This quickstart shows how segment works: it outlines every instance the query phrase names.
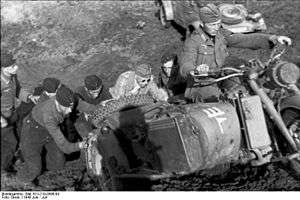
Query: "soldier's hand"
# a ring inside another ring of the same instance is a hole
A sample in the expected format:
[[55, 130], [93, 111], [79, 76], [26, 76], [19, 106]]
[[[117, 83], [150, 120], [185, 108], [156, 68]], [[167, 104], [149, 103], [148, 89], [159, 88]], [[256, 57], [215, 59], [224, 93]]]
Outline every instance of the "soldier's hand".
[[196, 69], [198, 72], [203, 73], [207, 73], [209, 70], [209, 66], [206, 64], [201, 64], [197, 66]]
[[114, 99], [107, 99], [109, 100], [105, 100], [100, 103], [102, 106], [106, 106], [107, 103], [113, 100]]
[[5, 118], [1, 116], [1, 128], [5, 128], [8, 124], [6, 119]]
[[290, 38], [286, 36], [277, 36], [277, 40], [280, 44], [284, 44], [291, 45], [292, 43], [292, 42], [291, 38]]
[[40, 96], [29, 95], [28, 98], [35, 104], [37, 104], [38, 100], [39, 100]]
[[87, 140], [85, 140], [83, 141], [78, 143], [79, 149], [83, 150], [81, 149], [87, 149], [88, 147], [88, 145]]

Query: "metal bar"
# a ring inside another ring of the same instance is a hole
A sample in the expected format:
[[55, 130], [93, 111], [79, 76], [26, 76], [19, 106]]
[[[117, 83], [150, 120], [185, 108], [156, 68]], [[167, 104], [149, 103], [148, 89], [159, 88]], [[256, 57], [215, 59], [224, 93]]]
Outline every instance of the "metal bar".
[[165, 178], [168, 178], [174, 176], [174, 174], [123, 174], [119, 175], [115, 175], [114, 177], [119, 178], [124, 178], [124, 179], [126, 178], [131, 179], [129, 178], [136, 179], [147, 179], [153, 181]]
[[175, 125], [177, 129], [179, 135], [184, 149], [184, 151], [186, 155], [186, 157], [189, 167], [191, 167], [191, 162], [189, 158], [185, 143], [182, 136], [182, 133], [179, 126], [178, 121], [176, 117], [173, 118], [176, 125]]
[[248, 131], [246, 121], [245, 121], [246, 119], [244, 111], [243, 113], [243, 108], [241, 100], [241, 94], [238, 94], [238, 97], [236, 101], [237, 101], [237, 108], [238, 114], [240, 118], [241, 127], [241, 131], [244, 138], [245, 139], [246, 147], [248, 150], [251, 149], [250, 143], [248, 135]]

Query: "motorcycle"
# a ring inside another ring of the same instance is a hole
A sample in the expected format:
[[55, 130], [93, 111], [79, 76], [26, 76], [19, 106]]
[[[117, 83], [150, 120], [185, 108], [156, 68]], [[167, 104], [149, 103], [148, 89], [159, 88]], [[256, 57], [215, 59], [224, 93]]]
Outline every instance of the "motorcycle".
[[[97, 178], [101, 190], [125, 190], [128, 186], [128, 180], [133, 179], [159, 180], [179, 175], [183, 175], [214, 168], [221, 165], [232, 164], [238, 164], [256, 166], [260, 166], [270, 163], [282, 161], [288, 161], [293, 171], [300, 176], [300, 137], [299, 124], [300, 103], [299, 89], [296, 85], [300, 75], [300, 70], [296, 65], [283, 61], [279, 58], [284, 52], [277, 53], [275, 48], [268, 62], [264, 63], [257, 59], [252, 60], [237, 68], [226, 67], [216, 71], [211, 71], [206, 74], [211, 77], [202, 82], [202, 86], [218, 83], [234, 77], [239, 77], [245, 89], [236, 91], [229, 95], [225, 92], [223, 101], [213, 103], [171, 104], [164, 102], [149, 103], [143, 95], [143, 103], [138, 103], [137, 99], [141, 98], [132, 96], [126, 105], [117, 100], [121, 106], [112, 113], [99, 116], [104, 108], [100, 107], [95, 113], [91, 113], [90, 119], [97, 128], [89, 139], [89, 146], [87, 150], [87, 168], [91, 175]], [[273, 91], [281, 90], [279, 98]], [[123, 185], [126, 179], [127, 184]], [[279, 131], [274, 131], [275, 127]]]

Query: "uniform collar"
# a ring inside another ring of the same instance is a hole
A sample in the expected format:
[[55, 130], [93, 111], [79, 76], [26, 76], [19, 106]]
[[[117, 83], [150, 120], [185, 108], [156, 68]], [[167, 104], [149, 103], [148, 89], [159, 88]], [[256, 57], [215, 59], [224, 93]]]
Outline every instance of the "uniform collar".
[[56, 118], [57, 116], [59, 120], [62, 121], [64, 118], [65, 117], [63, 113], [60, 112], [58, 107], [58, 103], [55, 98], [50, 98], [52, 102], [53, 101], [54, 102], [54, 106], [56, 115]]
[[[199, 34], [203, 41], [205, 41], [206, 45], [210, 46], [214, 46], [213, 37], [212, 37], [207, 34], [201, 29], [197, 32]], [[217, 37], [218, 33], [219, 35], [219, 30], [217, 34], [215, 37]]]

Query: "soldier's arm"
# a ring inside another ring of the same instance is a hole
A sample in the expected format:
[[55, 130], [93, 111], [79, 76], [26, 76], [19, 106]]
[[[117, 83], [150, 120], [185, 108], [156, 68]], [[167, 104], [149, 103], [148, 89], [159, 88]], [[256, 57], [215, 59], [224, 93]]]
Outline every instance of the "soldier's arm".
[[1, 86], [1, 114], [6, 120], [8, 124], [11, 124], [17, 121], [18, 117], [18, 116], [17, 112], [14, 112], [14, 96], [11, 96], [10, 89], [5, 87], [2, 88], [2, 84]]
[[1, 115], [3, 115], [6, 119], [11, 117], [13, 112], [13, 102], [11, 102], [9, 98], [5, 98], [5, 97], [2, 93], [1, 95]]
[[198, 54], [197, 56], [198, 46], [198, 42], [191, 38], [189, 38], [185, 41], [183, 51], [180, 57], [179, 61], [180, 65], [179, 72], [181, 76], [185, 79], [188, 77], [190, 71], [193, 70], [196, 65]]
[[150, 89], [149, 90], [150, 93], [153, 97], [155, 99], [158, 101], [167, 101], [169, 97], [167, 92], [162, 88], [158, 88], [157, 84], [153, 81], [152, 80], [149, 84]]
[[268, 34], [258, 33], [244, 34], [238, 33], [232, 34], [232, 33], [228, 31], [224, 31], [224, 34], [223, 34], [227, 43], [227, 46], [232, 47], [245, 48], [254, 49], [252, 50], [261, 49], [269, 49], [273, 47], [273, 44], [270, 39], [272, 35]]
[[16, 78], [18, 77], [15, 77], [17, 90], [16, 91], [17, 95], [16, 93], [18, 99], [21, 101], [26, 102], [26, 103], [29, 102], [29, 96], [33, 94], [28, 90], [30, 89], [26, 89], [22, 87], [18, 79]]
[[52, 137], [60, 150], [65, 153], [68, 154], [75, 152], [80, 150], [79, 145], [79, 143], [70, 143], [63, 135], [61, 131], [57, 121], [53, 116], [49, 115], [49, 113], [45, 112], [43, 114], [43, 118], [45, 126], [45, 127], [49, 132], [49, 133]]
[[128, 77], [126, 73], [125, 75], [124, 73], [120, 75], [117, 80], [115, 85], [109, 89], [109, 91], [111, 95], [114, 99], [119, 99], [121, 97], [125, 96], [125, 89]]
[[87, 103], [87, 102], [82, 100], [82, 99], [79, 98], [77, 104], [77, 110], [80, 112], [85, 113], [89, 113], [95, 111], [97, 108], [97, 106], [92, 104]]
[[87, 137], [90, 132], [92, 132], [93, 128], [84, 117], [83, 114], [76, 120], [75, 124], [74, 124], [77, 131], [80, 135], [82, 138]]
[[112, 99], [113, 97], [112, 96], [106, 87], [102, 86], [104, 87], [102, 92], [104, 97], [106, 98], [104, 100]]
[[164, 86], [162, 79], [162, 73], [164, 72], [159, 72], [158, 77], [157, 85], [159, 88], [163, 88]]

